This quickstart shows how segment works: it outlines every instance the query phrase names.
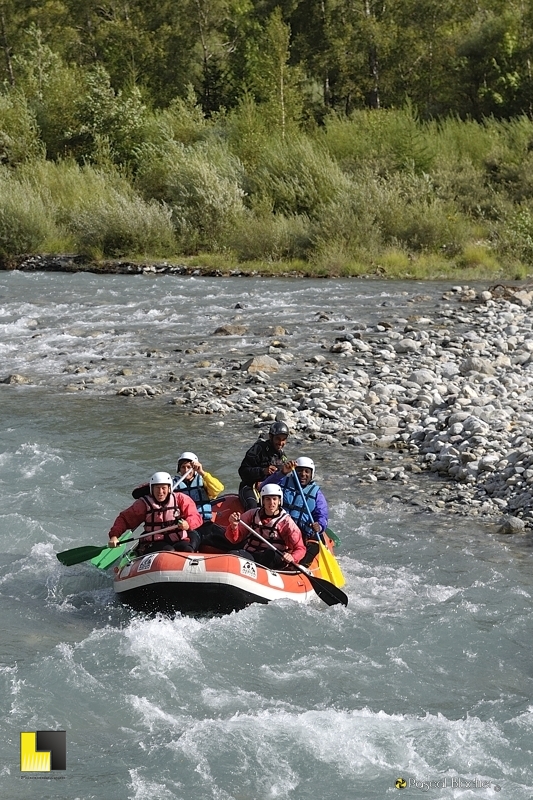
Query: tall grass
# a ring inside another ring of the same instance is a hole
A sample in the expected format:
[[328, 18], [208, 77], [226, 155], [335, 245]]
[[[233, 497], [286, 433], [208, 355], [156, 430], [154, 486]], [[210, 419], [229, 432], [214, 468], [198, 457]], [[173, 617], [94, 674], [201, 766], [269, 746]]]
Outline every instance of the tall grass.
[[169, 255], [175, 252], [176, 246], [169, 210], [163, 205], [154, 200], [146, 201], [136, 194], [129, 182], [115, 170], [105, 172], [90, 166], [80, 166], [72, 161], [53, 163], [42, 160], [19, 169], [20, 179], [32, 195], [45, 204], [59, 232], [80, 253], [95, 256], [121, 257], [127, 255]]
[[306, 137], [299, 135], [289, 139], [273, 138], [263, 150], [253, 173], [249, 177], [251, 190], [249, 201], [252, 207], [270, 207], [273, 213], [292, 215], [306, 214], [311, 217], [316, 217], [324, 207], [349, 188], [349, 179], [324, 148]]
[[45, 244], [48, 237], [55, 235], [55, 223], [49, 207], [26, 180], [17, 180], [5, 167], [0, 169], [0, 256], [5, 258], [16, 254], [35, 253], [41, 251]]

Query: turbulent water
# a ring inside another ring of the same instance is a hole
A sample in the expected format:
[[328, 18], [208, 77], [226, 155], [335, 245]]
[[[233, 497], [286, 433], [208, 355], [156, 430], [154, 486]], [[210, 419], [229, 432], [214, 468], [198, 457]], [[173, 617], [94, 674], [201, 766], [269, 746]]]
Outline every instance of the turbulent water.
[[[331, 524], [342, 540], [337, 556], [347, 579], [348, 607], [280, 602], [223, 616], [148, 617], [131, 613], [114, 599], [111, 576], [85, 564], [64, 568], [54, 553], [81, 544], [103, 544], [113, 516], [130, 502], [130, 490], [157, 468], [173, 470], [178, 452], [193, 448], [230, 491], [237, 487], [237, 465], [258, 432], [244, 415], [234, 419], [187, 415], [160, 397], [152, 400], [117, 398], [111, 384], [95, 382], [82, 392], [64, 391], [65, 374], [82, 365], [92, 379], [127, 365], [139, 370], [149, 350], [173, 345], [181, 367], [199, 356], [184, 351], [245, 353], [250, 340], [208, 338], [217, 326], [233, 319], [237, 301], [245, 308], [238, 313], [256, 325], [286, 324], [295, 331], [291, 349], [312, 347], [319, 312], [327, 312], [333, 324], [372, 320], [385, 303], [396, 316], [438, 301], [444, 287], [373, 282], [176, 278], [0, 273], [0, 380], [15, 372], [31, 379], [32, 385], [1, 385], [2, 441], [0, 449], [1, 520], [0, 595], [1, 600], [0, 669], [2, 690], [0, 787], [5, 798], [64, 798], [70, 800], [268, 800], [344, 800], [395, 797], [397, 778], [407, 781], [403, 796], [529, 800], [533, 797], [532, 550], [471, 521], [421, 513], [393, 500], [388, 485], [360, 488], [346, 477], [357, 470], [358, 449], [307, 444], [303, 449], [319, 462], [319, 477], [330, 502]], [[66, 730], [68, 769], [44, 774], [20, 772], [21, 731]]]

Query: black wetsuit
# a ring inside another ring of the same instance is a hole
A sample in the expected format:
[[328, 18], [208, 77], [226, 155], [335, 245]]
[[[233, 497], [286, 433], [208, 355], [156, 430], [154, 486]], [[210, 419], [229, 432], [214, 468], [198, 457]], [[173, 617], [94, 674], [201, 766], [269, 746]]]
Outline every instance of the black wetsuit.
[[247, 451], [238, 470], [241, 481], [239, 488], [239, 497], [245, 510], [257, 507], [258, 503], [254, 490], [254, 486], [266, 479], [265, 469], [271, 465], [278, 467], [284, 462], [283, 449], [275, 450], [270, 437], [268, 440], [260, 439]]

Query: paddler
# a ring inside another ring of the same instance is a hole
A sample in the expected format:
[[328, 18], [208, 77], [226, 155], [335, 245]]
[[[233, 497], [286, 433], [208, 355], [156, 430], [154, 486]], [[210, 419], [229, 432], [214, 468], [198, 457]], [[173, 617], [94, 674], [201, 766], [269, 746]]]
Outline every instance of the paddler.
[[224, 528], [218, 525], [212, 521], [212, 510], [211, 503], [224, 489], [222, 482], [204, 469], [196, 454], [191, 451], [185, 451], [178, 457], [177, 472], [173, 479], [173, 490], [188, 495], [195, 503], [198, 511], [204, 520], [198, 531], [203, 541], [206, 537], [217, 537], [216, 541], [224, 535]]
[[276, 421], [270, 426], [268, 440], [259, 438], [246, 453], [238, 470], [241, 481], [239, 488], [239, 497], [245, 510], [257, 508], [258, 504], [258, 495], [260, 484], [268, 476], [275, 473], [284, 460], [283, 451], [289, 435], [289, 428], [284, 422]]
[[[320, 550], [318, 536], [326, 530], [328, 523], [328, 505], [325, 497], [315, 479], [315, 462], [309, 457], [300, 457], [296, 460], [283, 463], [278, 470], [263, 481], [262, 486], [277, 484], [283, 489], [283, 506], [301, 530], [303, 539], [306, 546], [306, 554], [299, 564], [303, 566], [309, 566]], [[308, 510], [312, 514], [310, 519]]]
[[[283, 494], [282, 488], [274, 483], [261, 488], [260, 498], [261, 502], [260, 507], [247, 510], [242, 515], [238, 512], [233, 512], [229, 517], [229, 523], [226, 529], [226, 538], [234, 544], [238, 544], [238, 548], [229, 552], [259, 563], [266, 567], [279, 569], [283, 564], [299, 563], [305, 554], [305, 548], [299, 528], [282, 506]], [[277, 554], [251, 533], [242, 523], [244, 523], [270, 542], [278, 550]]]
[[127, 530], [134, 530], [144, 522], [144, 533], [150, 535], [142, 537], [137, 552], [142, 555], [149, 552], [164, 550], [187, 552], [196, 552], [200, 542], [200, 536], [196, 531], [202, 524], [202, 519], [193, 500], [182, 492], [172, 491], [173, 481], [169, 473], [160, 471], [151, 476], [149, 484], [149, 493], [141, 497], [117, 516], [109, 532], [109, 546], [116, 547], [119, 543], [119, 537]]

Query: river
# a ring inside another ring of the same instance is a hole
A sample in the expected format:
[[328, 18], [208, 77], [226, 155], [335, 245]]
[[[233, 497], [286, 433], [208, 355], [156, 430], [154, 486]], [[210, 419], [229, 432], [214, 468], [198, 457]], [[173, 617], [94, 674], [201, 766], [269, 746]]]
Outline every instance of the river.
[[[152, 381], [157, 371], [194, 369], [194, 361], [252, 354], [262, 345], [260, 326], [282, 324], [292, 328], [292, 352], [319, 352], [318, 315], [326, 314], [331, 325], [372, 320], [378, 308], [399, 314], [437, 304], [444, 285], [362, 281], [74, 275], [0, 272], [0, 379], [16, 373], [31, 382], [0, 386], [2, 441], [0, 449], [1, 521], [0, 593], [3, 615], [0, 649], [2, 692], [0, 777], [3, 797], [78, 800], [348, 800], [396, 797], [396, 779], [405, 779], [404, 797], [533, 798], [532, 553], [526, 542], [495, 535], [492, 528], [466, 518], [424, 513], [394, 499], [387, 486], [359, 486], [350, 479], [362, 457], [358, 449], [302, 442], [298, 450], [314, 457], [330, 507], [330, 524], [342, 541], [337, 557], [347, 580], [348, 607], [285, 602], [253, 606], [226, 616], [147, 617], [127, 610], [114, 599], [111, 576], [85, 564], [64, 568], [54, 553], [83, 544], [103, 544], [114, 516], [131, 502], [130, 490], [157, 469], [173, 470], [179, 451], [193, 449], [230, 491], [237, 489], [237, 466], [258, 432], [245, 412], [221, 419], [188, 413], [160, 398], [126, 398], [115, 395], [125, 368]], [[20, 771], [20, 732], [66, 730], [67, 769], [44, 774]], [[257, 331], [253, 337], [209, 338], [214, 329], [240, 315]], [[84, 375], [83, 391], [74, 383]]]

